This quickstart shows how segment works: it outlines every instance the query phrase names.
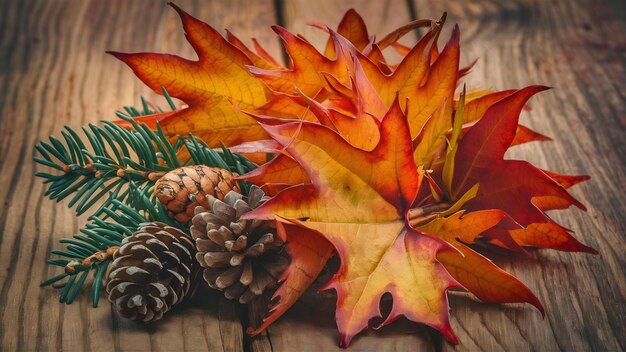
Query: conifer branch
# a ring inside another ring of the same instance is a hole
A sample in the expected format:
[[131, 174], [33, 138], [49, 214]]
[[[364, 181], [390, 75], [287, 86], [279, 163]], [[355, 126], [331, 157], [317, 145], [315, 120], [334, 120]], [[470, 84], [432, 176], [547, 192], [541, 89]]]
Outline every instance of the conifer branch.
[[98, 211], [90, 217], [88, 223], [70, 238], [61, 239], [60, 242], [66, 246], [63, 250], [54, 249], [51, 253], [59, 258], [49, 259], [48, 264], [64, 268], [64, 272], [42, 282], [41, 286], [51, 286], [60, 289], [60, 302], [68, 304], [72, 303], [87, 280], [89, 273], [93, 271], [92, 296], [92, 304], [96, 308], [100, 296], [102, 284], [114, 251], [120, 245], [123, 238], [132, 234], [142, 222], [155, 221], [176, 225], [167, 215], [166, 211], [153, 203], [149, 189], [139, 189], [132, 181], [128, 189], [128, 198], [135, 207], [132, 207], [118, 200], [115, 196], [108, 199]]
[[[219, 150], [214, 150], [191, 135], [177, 138], [173, 144], [157, 123], [156, 131], [150, 129], [147, 125], [135, 123], [133, 117], [154, 113], [142, 97], [143, 112], [131, 107], [124, 108], [128, 115], [118, 111], [117, 115], [131, 123], [132, 127], [128, 130], [108, 121], [102, 121], [102, 127], [91, 123], [83, 128], [83, 137], [67, 125], [61, 133], [62, 140], [53, 136], [35, 145], [39, 155], [33, 158], [36, 163], [53, 168], [57, 173], [39, 172], [35, 175], [42, 178], [49, 185], [45, 195], [51, 199], [59, 201], [71, 196], [68, 206], [75, 207], [78, 215], [83, 214], [97, 203], [103, 197], [116, 192], [119, 201], [124, 202], [128, 196], [127, 187], [130, 182], [135, 182], [140, 189], [149, 188], [165, 173], [179, 167], [189, 165], [204, 165], [223, 168], [243, 175], [257, 166], [241, 155], [234, 154], [224, 147]], [[181, 161], [179, 157], [181, 153], [190, 155], [189, 161]], [[248, 190], [247, 182], [240, 182], [243, 192]], [[175, 107], [169, 96], [164, 92], [171, 107]]]
[[[186, 231], [186, 227], [167, 216], [167, 211], [154, 195], [154, 184], [163, 174], [180, 167], [190, 165], [204, 165], [221, 168], [241, 174], [251, 171], [258, 166], [241, 155], [235, 154], [223, 146], [217, 151], [192, 135], [176, 138], [173, 144], [157, 123], [156, 132], [144, 124], [137, 124], [132, 118], [156, 113], [163, 110], [150, 104], [142, 97], [142, 111], [132, 107], [124, 107], [125, 113], [117, 111], [117, 116], [130, 122], [131, 128], [127, 130], [109, 121], [102, 121], [102, 125], [89, 124], [83, 128], [83, 137], [67, 125], [61, 133], [62, 140], [52, 136], [34, 146], [39, 154], [32, 160], [57, 172], [37, 172], [36, 176], [43, 178], [48, 187], [46, 195], [57, 202], [71, 196], [68, 206], [75, 207], [78, 214], [83, 214], [104, 198], [105, 202], [92, 213], [86, 225], [70, 238], [61, 239], [64, 250], [54, 249], [50, 253], [59, 257], [49, 259], [48, 264], [64, 268], [64, 272], [42, 282], [41, 286], [50, 286], [60, 289], [60, 301], [69, 305], [74, 300], [88, 279], [89, 273], [93, 272], [92, 305], [97, 306], [105, 276], [114, 251], [121, 243], [122, 239], [136, 231], [140, 224], [149, 221], [158, 221]], [[240, 187], [245, 194], [249, 189], [249, 182], [239, 181]], [[162, 90], [172, 110], [176, 108], [167, 92]], [[178, 157], [189, 154], [188, 160], [183, 161]]]

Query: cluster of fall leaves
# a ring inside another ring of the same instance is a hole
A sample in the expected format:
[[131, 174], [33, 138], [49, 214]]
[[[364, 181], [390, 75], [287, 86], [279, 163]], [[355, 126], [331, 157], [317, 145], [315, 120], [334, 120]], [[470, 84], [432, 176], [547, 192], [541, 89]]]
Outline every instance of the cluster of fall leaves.
[[[381, 316], [379, 305], [382, 295], [389, 292], [394, 299], [390, 313], [382, 319], [381, 327], [402, 316], [438, 329], [451, 343], [458, 343], [449, 323], [446, 291], [453, 288], [463, 288], [485, 302], [527, 302], [544, 312], [540, 301], [523, 283], [468, 246], [478, 241], [522, 253], [525, 245], [567, 251], [595, 252], [572, 237], [569, 231], [549, 218], [545, 211], [573, 206], [585, 208], [565, 190], [589, 177], [562, 175], [539, 169], [524, 160], [504, 160], [504, 153], [512, 146], [548, 138], [518, 123], [519, 115], [533, 95], [547, 89], [541, 85], [511, 90], [466, 92], [459, 82], [471, 67], [459, 68], [459, 29], [455, 26], [445, 47], [439, 51], [437, 43], [445, 19], [413, 21], [377, 41], [369, 34], [361, 17], [352, 9], [345, 14], [336, 31], [320, 24], [314, 24], [330, 36], [322, 54], [305, 39], [278, 26], [272, 27], [281, 39], [291, 62], [284, 68], [254, 40], [254, 51], [228, 31], [225, 38], [216, 30], [173, 5], [181, 18], [186, 37], [198, 56], [197, 62], [169, 54], [141, 53], [111, 53], [131, 67], [139, 78], [157, 92], [164, 86], [171, 95], [184, 101], [189, 106], [181, 110], [137, 118], [153, 127], [158, 122], [166, 133], [172, 136], [194, 133], [212, 146], [225, 145], [256, 160], [272, 159], [242, 178], [263, 186], [273, 197], [261, 207], [245, 215], [249, 219], [275, 220], [280, 235], [287, 240], [291, 261], [274, 296], [275, 303], [261, 326], [248, 332], [258, 334], [285, 312], [316, 278], [333, 252], [339, 256], [341, 266], [325, 287], [337, 291], [336, 319], [342, 346], [347, 346], [355, 335], [367, 328], [370, 319]], [[419, 26], [428, 30], [413, 47], [405, 47], [397, 42], [400, 37]], [[387, 64], [381, 50], [392, 47], [404, 57], [398, 65]]]

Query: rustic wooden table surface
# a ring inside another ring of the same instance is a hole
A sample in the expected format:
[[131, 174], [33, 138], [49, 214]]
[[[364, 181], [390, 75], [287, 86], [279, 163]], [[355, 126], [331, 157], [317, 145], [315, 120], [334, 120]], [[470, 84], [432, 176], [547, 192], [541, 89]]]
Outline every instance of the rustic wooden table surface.
[[[268, 27], [276, 22], [320, 45], [325, 41], [320, 31], [306, 26], [306, 21], [319, 21], [335, 26], [347, 8], [355, 7], [378, 37], [414, 18], [438, 18], [443, 11], [449, 11], [447, 33], [456, 21], [461, 26], [463, 62], [481, 57], [468, 85], [502, 89], [537, 83], [555, 87], [532, 100], [533, 110], [522, 117], [527, 125], [554, 138], [554, 142], [519, 146], [510, 156], [522, 156], [543, 167], [566, 173], [588, 173], [593, 179], [571, 191], [589, 207], [587, 213], [574, 209], [553, 214], [558, 221], [574, 231], [577, 238], [601, 252], [597, 255], [534, 251], [529, 256], [501, 255], [494, 261], [524, 281], [547, 307], [545, 319], [529, 305], [487, 305], [462, 296], [451, 296], [452, 324], [460, 340], [459, 350], [557, 351], [625, 350], [626, 289], [625, 266], [626, 112], [625, 102], [626, 12], [624, 1], [572, 0], [376, 1], [316, 0], [201, 1], [178, 0], [180, 6], [219, 29], [228, 28], [241, 38], [256, 37], [280, 58], [280, 44]], [[208, 291], [158, 324], [145, 328], [117, 318], [103, 298], [99, 309], [93, 309], [87, 293], [68, 306], [58, 303], [55, 289], [39, 289], [39, 282], [54, 273], [45, 263], [46, 255], [59, 238], [72, 234], [85, 221], [73, 212], [44, 198], [42, 182], [34, 179], [33, 143], [52, 134], [57, 134], [66, 123], [77, 128], [89, 122], [112, 117], [112, 112], [124, 105], [137, 105], [139, 95], [156, 98], [122, 63], [105, 54], [104, 50], [173, 52], [193, 58], [175, 14], [164, 1], [0, 0], [0, 308], [0, 350], [133, 351], [137, 350], [284, 351], [339, 351], [333, 313], [334, 298], [331, 293], [309, 294], [263, 335], [251, 339], [244, 334], [250, 312]], [[385, 329], [363, 333], [352, 342], [351, 351], [414, 351], [449, 350], [454, 348], [429, 328], [404, 321]]]

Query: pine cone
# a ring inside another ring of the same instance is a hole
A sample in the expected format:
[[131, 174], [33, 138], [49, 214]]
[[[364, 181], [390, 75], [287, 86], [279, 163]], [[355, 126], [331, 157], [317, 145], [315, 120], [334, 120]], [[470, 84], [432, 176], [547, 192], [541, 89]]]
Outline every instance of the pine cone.
[[189, 291], [195, 274], [199, 272], [195, 257], [196, 250], [192, 239], [185, 233], [177, 229], [158, 222], [142, 224], [134, 234], [123, 239], [121, 246], [114, 254], [108, 282], [106, 288], [109, 300], [120, 314], [127, 318], [147, 323], [159, 319], [176, 304], [180, 303]]
[[229, 192], [222, 201], [210, 196], [208, 209], [196, 207], [196, 214], [192, 220], [191, 233], [196, 242], [197, 251], [196, 258], [204, 270], [203, 275], [210, 287], [222, 290], [227, 299], [238, 299], [240, 303], [248, 303], [263, 293], [265, 289], [275, 287], [277, 280], [288, 264], [288, 260], [282, 250], [283, 244], [270, 221], [256, 220], [246, 220], [239, 218], [245, 213], [261, 205], [267, 198], [260, 188], [252, 186], [247, 198], [234, 191]]
[[227, 193], [232, 190], [239, 192], [239, 187], [235, 179], [236, 175], [227, 170], [201, 165], [182, 167], [171, 171], [166, 174], [157, 181], [155, 186], [156, 192], [156, 196], [168, 211], [169, 215], [181, 223], [185, 224], [193, 217], [195, 207], [199, 206], [208, 207], [207, 196], [212, 196], [222, 200]]

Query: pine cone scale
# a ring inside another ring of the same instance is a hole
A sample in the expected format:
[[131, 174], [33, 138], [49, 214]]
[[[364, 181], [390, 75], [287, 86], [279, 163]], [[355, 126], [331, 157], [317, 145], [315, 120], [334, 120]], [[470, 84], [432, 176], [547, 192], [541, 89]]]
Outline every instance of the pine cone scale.
[[243, 270], [241, 266], [234, 266], [229, 268], [219, 276], [217, 277], [216, 282], [216, 286], [221, 289], [229, 287], [237, 281], [241, 275]]
[[233, 191], [225, 195], [222, 200], [212, 196], [208, 196], [208, 208], [196, 208], [196, 214], [192, 220], [191, 232], [195, 240], [198, 253], [196, 257], [204, 269], [203, 276], [210, 287], [223, 290], [227, 299], [237, 299], [242, 303], [247, 303], [264, 292], [268, 287], [274, 287], [280, 274], [287, 267], [275, 263], [287, 263], [287, 259], [282, 250], [283, 244], [269, 221], [240, 219], [242, 215], [261, 205], [267, 198], [258, 187], [252, 186], [247, 197]]
[[194, 242], [184, 233], [177, 229], [161, 223], [147, 223], [141, 225], [134, 234], [124, 239], [122, 244], [114, 254], [114, 259], [111, 265], [111, 271], [106, 288], [109, 300], [122, 316], [147, 323], [161, 318], [166, 312], [179, 303], [189, 291], [197, 263], [195, 259], [196, 251]]
[[238, 266], [243, 264], [245, 259], [245, 254], [241, 253], [240, 253], [233, 255], [230, 261], [230, 265], [233, 266]]
[[227, 252], [208, 252], [204, 254], [203, 261], [210, 267], [219, 267], [217, 268], [226, 267], [230, 267], [230, 261], [234, 254]]
[[235, 178], [235, 174], [223, 169], [201, 165], [194, 165], [176, 169], [169, 172], [159, 179], [155, 185], [156, 195], [159, 200], [169, 212], [171, 217], [182, 223], [187, 223], [194, 216], [194, 209], [198, 206], [208, 207], [208, 197], [212, 196], [218, 199], [223, 199], [226, 194], [232, 190], [239, 191], [239, 187]]
[[265, 288], [272, 283], [273, 279], [265, 270], [258, 270], [255, 276], [255, 280], [250, 284], [250, 290], [256, 295], [261, 295]]
[[243, 266], [243, 270], [242, 274], [240, 278], [240, 283], [246, 286], [248, 286], [252, 283], [253, 279], [253, 270], [252, 266], [250, 262], [246, 262]]
[[246, 291], [248, 287], [245, 285], [241, 283], [235, 283], [235, 284], [229, 287], [224, 290], [224, 294], [227, 299], [237, 299]]
[[200, 238], [196, 240], [196, 244], [197, 248], [200, 252], [206, 252], [219, 251], [220, 247], [214, 242], [208, 239], [204, 239]]
[[209, 239], [220, 246], [224, 246], [227, 241], [231, 241], [233, 239], [232, 232], [231, 232], [224, 226], [219, 227], [221, 228], [216, 229], [212, 229], [207, 232], [207, 235]]

